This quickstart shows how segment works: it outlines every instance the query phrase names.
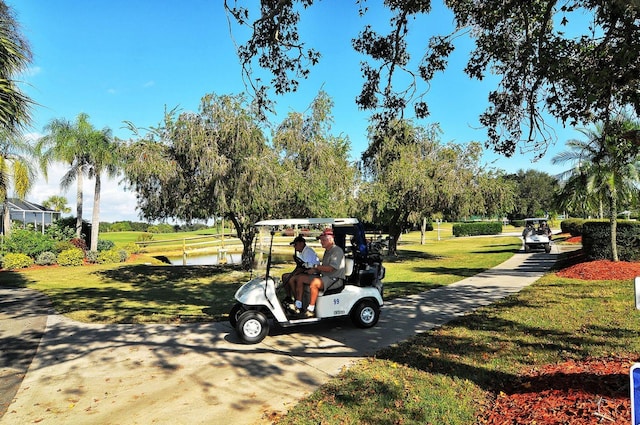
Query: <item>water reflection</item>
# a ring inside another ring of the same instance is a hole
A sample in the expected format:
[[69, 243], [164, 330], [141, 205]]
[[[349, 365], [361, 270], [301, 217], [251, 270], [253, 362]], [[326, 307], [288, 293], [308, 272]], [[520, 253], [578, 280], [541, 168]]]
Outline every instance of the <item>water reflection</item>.
[[[241, 264], [241, 253], [227, 253], [223, 256], [218, 254], [194, 255], [188, 255], [186, 259], [186, 265], [207, 265], [230, 264]], [[280, 263], [284, 263], [292, 261], [291, 255], [277, 254], [272, 254], [272, 264]], [[168, 259], [172, 265], [183, 265], [183, 257], [168, 257]]]

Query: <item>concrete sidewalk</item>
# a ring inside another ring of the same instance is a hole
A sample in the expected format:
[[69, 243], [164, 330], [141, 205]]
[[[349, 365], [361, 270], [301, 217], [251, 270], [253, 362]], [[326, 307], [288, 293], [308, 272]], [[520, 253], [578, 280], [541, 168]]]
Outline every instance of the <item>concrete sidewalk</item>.
[[[312, 326], [274, 330], [261, 344], [243, 345], [227, 322], [181, 325], [99, 325], [79, 323], [49, 312], [42, 296], [35, 296], [30, 290], [0, 288], [0, 341], [2, 345], [0, 379], [0, 388], [8, 394], [10, 404], [0, 420], [0, 424], [218, 424], [267, 424], [271, 413], [285, 411], [351, 363], [374, 353], [380, 348], [402, 341], [415, 334], [434, 328], [468, 312], [519, 291], [542, 276], [554, 263], [558, 254], [556, 245], [551, 253], [519, 253], [495, 268], [448, 286], [385, 303], [379, 324], [371, 329], [357, 329], [348, 321], [327, 322]], [[33, 350], [41, 336], [37, 352]]]

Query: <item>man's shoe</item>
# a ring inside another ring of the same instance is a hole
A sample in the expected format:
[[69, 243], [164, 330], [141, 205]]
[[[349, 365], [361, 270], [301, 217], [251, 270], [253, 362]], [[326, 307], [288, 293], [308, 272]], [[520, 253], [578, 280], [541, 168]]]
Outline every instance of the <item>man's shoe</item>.
[[304, 314], [304, 318], [313, 318], [315, 317], [315, 313], [314, 311], [306, 310]]
[[287, 307], [289, 311], [295, 314], [300, 314], [300, 309], [295, 306], [295, 303], [290, 303]]

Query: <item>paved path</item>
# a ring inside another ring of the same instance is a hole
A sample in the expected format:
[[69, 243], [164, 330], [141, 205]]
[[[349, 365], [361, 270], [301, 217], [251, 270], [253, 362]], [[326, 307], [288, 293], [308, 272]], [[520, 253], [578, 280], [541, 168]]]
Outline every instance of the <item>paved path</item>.
[[[519, 253], [495, 268], [454, 284], [409, 297], [386, 302], [378, 326], [364, 331], [345, 321], [274, 331], [259, 345], [242, 345], [227, 322], [183, 325], [100, 325], [79, 323], [49, 312], [44, 298], [28, 290], [0, 288], [0, 387], [3, 395], [0, 425], [36, 423], [51, 424], [267, 424], [270, 412], [288, 410], [301, 398], [335, 375], [346, 365], [372, 354], [380, 348], [406, 339], [414, 334], [434, 328], [468, 312], [516, 292], [538, 279], [555, 261], [557, 252], [555, 246], [552, 253]], [[41, 337], [36, 353], [34, 348]]]

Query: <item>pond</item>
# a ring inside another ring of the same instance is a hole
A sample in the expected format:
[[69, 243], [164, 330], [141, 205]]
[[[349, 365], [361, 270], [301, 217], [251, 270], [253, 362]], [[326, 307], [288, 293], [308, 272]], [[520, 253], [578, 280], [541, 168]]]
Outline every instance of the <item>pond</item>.
[[[216, 253], [217, 254], [213, 254], [195, 255], [197, 254], [188, 255], [186, 261], [186, 265], [207, 265], [230, 264], [241, 264], [241, 253], [226, 253], [222, 262], [222, 256]], [[272, 254], [272, 263], [285, 263], [292, 262], [291, 254], [278, 254]], [[168, 257], [168, 259], [172, 265], [183, 265], [183, 256], [177, 257]]]

